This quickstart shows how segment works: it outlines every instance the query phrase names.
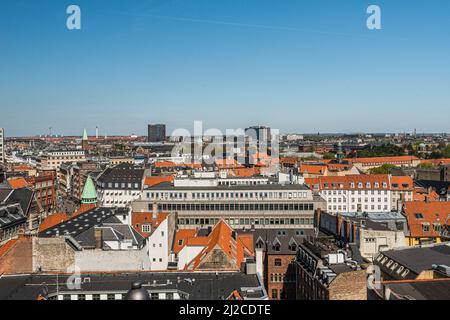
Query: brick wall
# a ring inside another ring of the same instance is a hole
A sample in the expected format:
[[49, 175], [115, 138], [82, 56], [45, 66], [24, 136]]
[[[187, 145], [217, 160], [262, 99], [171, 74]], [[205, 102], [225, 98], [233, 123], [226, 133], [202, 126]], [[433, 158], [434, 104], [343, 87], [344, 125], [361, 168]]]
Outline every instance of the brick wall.
[[[295, 259], [295, 255], [279, 255], [269, 254], [267, 257], [267, 291], [270, 299], [278, 300], [283, 299], [295, 299], [295, 265], [291, 263]], [[277, 258], [281, 262], [281, 266], [276, 266], [275, 264]], [[275, 296], [273, 290], [277, 291], [276, 292], [276, 298]]]
[[27, 237], [22, 237], [17, 240], [11, 240], [15, 242], [5, 253], [0, 259], [0, 274], [23, 274], [32, 272], [32, 242], [31, 238]]
[[52, 271], [67, 272], [69, 268], [73, 267], [75, 260], [75, 254], [73, 249], [69, 247], [63, 238], [33, 238], [33, 270], [36, 271], [40, 270], [43, 271]]
[[367, 278], [365, 270], [359, 270], [357, 271], [347, 272], [339, 274], [332, 282], [329, 287], [329, 300], [367, 300]]

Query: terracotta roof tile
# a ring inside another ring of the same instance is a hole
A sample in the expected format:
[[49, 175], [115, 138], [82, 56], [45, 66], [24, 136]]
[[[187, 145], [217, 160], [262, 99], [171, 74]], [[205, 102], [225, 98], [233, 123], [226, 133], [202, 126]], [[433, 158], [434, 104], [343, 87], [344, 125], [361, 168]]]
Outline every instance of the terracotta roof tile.
[[[437, 225], [441, 226], [446, 224], [448, 225], [450, 221], [450, 202], [406, 202], [404, 206], [403, 211], [407, 219], [411, 237], [440, 237], [440, 230], [435, 230], [433, 225]], [[428, 226], [428, 231], [425, 231], [424, 226]]]

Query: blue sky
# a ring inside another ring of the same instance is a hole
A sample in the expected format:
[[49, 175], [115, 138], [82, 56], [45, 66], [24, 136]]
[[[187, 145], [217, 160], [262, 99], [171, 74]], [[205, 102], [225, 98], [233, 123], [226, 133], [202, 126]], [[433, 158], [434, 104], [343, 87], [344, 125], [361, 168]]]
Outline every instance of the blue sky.
[[[145, 134], [147, 122], [167, 123], [169, 131], [178, 128], [192, 129], [194, 120], [203, 120], [205, 128], [239, 128], [254, 124], [269, 125], [284, 132], [409, 132], [416, 128], [420, 132], [450, 132], [450, 2], [446, 0], [371, 1], [353, 0], [140, 0], [127, 1], [84, 0], [1, 0], [0, 5], [0, 126], [5, 127], [7, 135], [45, 134], [53, 126], [53, 133], [80, 134], [85, 126], [92, 135], [98, 124], [101, 134]], [[82, 31], [66, 30], [66, 7], [71, 4], [80, 5], [82, 12]], [[369, 4], [378, 4], [382, 11], [382, 30], [372, 32], [366, 28], [366, 10]]]

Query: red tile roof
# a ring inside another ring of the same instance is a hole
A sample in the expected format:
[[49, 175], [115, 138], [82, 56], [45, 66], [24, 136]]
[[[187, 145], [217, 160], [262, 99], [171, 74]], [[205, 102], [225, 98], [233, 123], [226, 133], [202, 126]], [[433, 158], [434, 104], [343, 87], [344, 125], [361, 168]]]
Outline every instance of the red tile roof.
[[[450, 223], [450, 202], [406, 202], [403, 208], [403, 211], [407, 220], [411, 237], [440, 237], [440, 230], [435, 230], [434, 226], [437, 225], [442, 226]], [[424, 226], [428, 226], [428, 231], [424, 231]]]
[[[132, 215], [132, 226], [139, 234], [145, 238], [149, 237], [158, 226], [168, 217], [169, 213], [158, 213], [155, 219], [153, 217], [153, 213], [151, 212], [133, 212]], [[151, 231], [149, 232], [143, 232], [142, 229], [142, 225], [146, 225], [145, 224], [151, 225]]]
[[17, 177], [19, 178], [12, 178], [8, 179], [8, 182], [10, 186], [14, 189], [18, 189], [22, 188], [29, 187], [29, 185], [25, 179], [21, 177]]
[[325, 165], [313, 165], [301, 164], [299, 170], [300, 173], [303, 174], [307, 174], [322, 175], [326, 172], [327, 168], [327, 166]]
[[[383, 189], [387, 190], [390, 188], [390, 184], [389, 175], [349, 175], [345, 176], [323, 176], [315, 178], [305, 178], [305, 183], [309, 186], [315, 190], [317, 185], [319, 190], [328, 189], [375, 189]], [[358, 187], [359, 183], [362, 183], [362, 187]], [[376, 187], [376, 183], [378, 183], [378, 187]], [[351, 186], [353, 182], [354, 186]]]
[[174, 178], [173, 176], [153, 176], [149, 177], [146, 177], [143, 184], [150, 187], [164, 182], [173, 182]]
[[180, 252], [183, 247], [187, 244], [188, 239], [195, 237], [196, 233], [198, 232], [194, 229], [181, 229], [176, 231], [174, 244], [173, 245], [173, 249], [174, 253], [176, 253]]
[[[208, 237], [207, 245], [203, 249], [185, 268], [193, 271], [200, 267], [204, 259], [208, 257], [214, 250], [221, 250], [230, 260], [233, 265], [232, 270], [239, 270], [242, 263], [245, 257], [253, 254], [252, 250], [246, 247], [244, 243], [228, 224], [222, 219], [213, 229]], [[233, 234], [236, 235], [236, 239], [233, 238]]]
[[408, 176], [392, 176], [390, 180], [391, 182], [391, 188], [392, 190], [403, 191], [413, 191], [414, 187], [414, 185], [412, 177]]
[[352, 158], [344, 159], [351, 163], [358, 163], [375, 165], [386, 164], [399, 164], [407, 162], [411, 162], [415, 160], [419, 160], [420, 159], [414, 156], [395, 156], [391, 157], [384, 157], [362, 158]]

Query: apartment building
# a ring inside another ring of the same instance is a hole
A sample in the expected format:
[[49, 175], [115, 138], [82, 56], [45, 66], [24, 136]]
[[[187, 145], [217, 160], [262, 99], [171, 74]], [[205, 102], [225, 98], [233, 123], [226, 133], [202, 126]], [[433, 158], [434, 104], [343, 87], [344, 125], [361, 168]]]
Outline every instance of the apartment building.
[[296, 298], [299, 300], [367, 300], [367, 278], [366, 271], [362, 269], [359, 263], [355, 258], [350, 250], [341, 250], [332, 239], [324, 238], [314, 238], [316, 239], [307, 240], [299, 246], [296, 263]]
[[312, 228], [315, 210], [325, 210], [324, 200], [319, 196], [314, 194], [307, 186], [299, 184], [284, 184], [272, 183], [259, 179], [248, 178], [242, 179], [240, 184], [229, 183], [224, 179], [218, 179], [214, 178], [206, 179], [181, 178], [147, 187], [143, 192], [142, 200], [150, 211], [178, 212], [178, 224], [180, 228], [195, 228], [205, 226], [213, 226], [223, 219], [234, 229], [243, 228]]
[[73, 163], [82, 161], [86, 161], [85, 150], [59, 150], [57, 151], [50, 151], [45, 154], [41, 156], [37, 159], [37, 163], [38, 169], [45, 170], [58, 170], [63, 163]]
[[399, 167], [415, 167], [420, 164], [421, 160], [414, 156], [395, 156], [391, 157], [384, 157], [362, 158], [350, 158], [345, 160], [352, 164], [361, 171], [366, 172], [371, 169], [387, 164], [392, 165]]
[[325, 177], [309, 178], [305, 179], [305, 183], [310, 186], [313, 190], [318, 192], [323, 196], [327, 203], [327, 212], [333, 213], [352, 212], [389, 212], [399, 210], [404, 202], [413, 199], [413, 184], [412, 179], [405, 177], [392, 177], [389, 175], [351, 175], [340, 177]]
[[101, 206], [110, 207], [123, 207], [130, 206], [133, 201], [139, 199], [141, 195], [141, 192], [144, 181], [145, 170], [126, 163], [122, 163], [112, 168], [108, 168], [101, 173], [97, 180], [97, 186], [98, 200]]

